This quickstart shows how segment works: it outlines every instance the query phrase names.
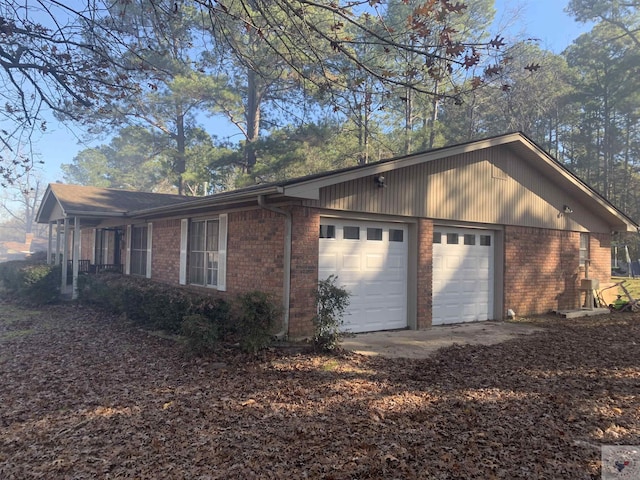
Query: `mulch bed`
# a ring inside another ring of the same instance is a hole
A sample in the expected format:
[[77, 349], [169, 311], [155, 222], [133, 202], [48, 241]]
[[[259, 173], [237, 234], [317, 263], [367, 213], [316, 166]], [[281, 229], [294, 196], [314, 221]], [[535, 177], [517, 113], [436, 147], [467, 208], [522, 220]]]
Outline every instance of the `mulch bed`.
[[270, 349], [252, 357], [227, 349], [210, 358], [188, 358], [177, 342], [138, 330], [126, 322], [72, 304], [31, 310], [4, 302], [0, 306], [0, 479], [89, 479], [303, 479], [600, 479], [600, 445], [640, 445], [640, 315], [628, 313], [585, 319], [538, 319], [544, 331], [493, 346], [452, 346], [425, 360], [372, 358], [351, 354], [325, 355], [289, 349]]

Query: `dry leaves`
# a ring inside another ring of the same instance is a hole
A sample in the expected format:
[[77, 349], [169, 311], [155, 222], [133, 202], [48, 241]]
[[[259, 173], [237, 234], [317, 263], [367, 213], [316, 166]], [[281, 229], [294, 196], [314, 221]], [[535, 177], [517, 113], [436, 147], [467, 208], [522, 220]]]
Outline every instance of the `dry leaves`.
[[202, 360], [186, 359], [174, 342], [134, 329], [121, 321], [70, 305], [34, 311], [0, 303], [0, 479], [116, 479], [250, 479], [315, 478], [338, 479], [584, 479], [599, 478], [600, 444], [640, 444], [640, 316], [629, 314], [578, 320], [540, 320], [546, 331], [494, 346], [453, 346], [426, 360], [397, 360], [346, 355], [336, 357], [271, 350], [251, 360], [229, 350], [219, 357]]

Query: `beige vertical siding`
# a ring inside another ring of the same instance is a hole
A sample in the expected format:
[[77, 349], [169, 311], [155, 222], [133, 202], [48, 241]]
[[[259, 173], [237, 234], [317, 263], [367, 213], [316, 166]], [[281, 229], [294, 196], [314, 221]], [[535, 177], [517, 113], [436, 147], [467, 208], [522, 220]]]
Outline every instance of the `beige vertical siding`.
[[[348, 181], [321, 189], [319, 200], [306, 202], [310, 206], [337, 210], [373, 213], [492, 224], [514, 225], [569, 230], [607, 231], [607, 225], [582, 208], [566, 190], [559, 188], [552, 177], [545, 177], [507, 147], [498, 147], [468, 153], [385, 172], [386, 188], [377, 187], [373, 176]], [[568, 215], [562, 213], [562, 205], [569, 205], [575, 213]]]

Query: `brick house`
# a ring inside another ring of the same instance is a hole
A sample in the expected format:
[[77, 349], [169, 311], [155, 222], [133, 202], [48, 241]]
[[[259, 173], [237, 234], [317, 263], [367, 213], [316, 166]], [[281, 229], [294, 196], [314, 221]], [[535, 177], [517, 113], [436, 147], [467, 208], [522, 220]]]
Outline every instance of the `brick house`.
[[[609, 281], [611, 232], [637, 231], [639, 226], [521, 133], [513, 133], [322, 174], [195, 198], [54, 184], [47, 189], [36, 220], [50, 225], [50, 261], [60, 260], [73, 274], [73, 290], [79, 270], [99, 271], [107, 266], [158, 281], [229, 295], [259, 289], [282, 299], [284, 310], [281, 333], [295, 338], [311, 334], [316, 282], [333, 274], [352, 294], [346, 325], [353, 332], [402, 328], [423, 329], [432, 325], [504, 318], [509, 308], [521, 315], [580, 308], [585, 299], [580, 282], [586, 275], [603, 283]], [[60, 246], [53, 252], [54, 235]]]

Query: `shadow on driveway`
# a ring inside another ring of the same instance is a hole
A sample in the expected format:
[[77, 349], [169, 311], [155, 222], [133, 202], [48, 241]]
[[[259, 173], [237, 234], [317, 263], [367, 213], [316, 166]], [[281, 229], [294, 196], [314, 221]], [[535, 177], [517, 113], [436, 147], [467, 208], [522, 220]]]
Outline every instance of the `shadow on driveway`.
[[479, 344], [488, 345], [500, 343], [524, 335], [544, 330], [540, 327], [527, 324], [494, 321], [477, 322], [451, 325], [434, 326], [426, 330], [400, 330], [347, 335], [340, 345], [345, 349], [359, 354], [397, 358], [425, 358], [442, 348], [457, 344]]

